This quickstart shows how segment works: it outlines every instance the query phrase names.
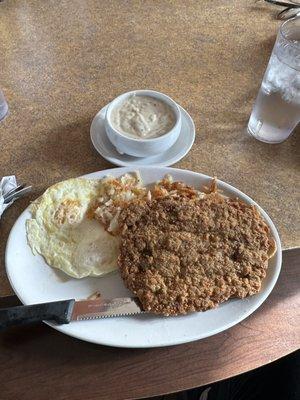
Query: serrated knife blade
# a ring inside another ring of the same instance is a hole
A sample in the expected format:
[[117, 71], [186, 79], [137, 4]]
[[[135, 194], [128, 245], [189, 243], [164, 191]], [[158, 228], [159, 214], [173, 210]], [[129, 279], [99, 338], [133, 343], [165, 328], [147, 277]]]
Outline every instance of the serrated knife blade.
[[127, 316], [136, 314], [143, 313], [141, 306], [137, 298], [132, 297], [126, 297], [122, 298], [106, 299], [101, 299], [79, 301], [75, 301], [75, 303], [72, 312], [71, 321], [77, 321], [90, 320], [95, 319], [112, 317]]
[[52, 321], [58, 324], [67, 324], [72, 321], [83, 321], [103, 318], [127, 316], [144, 313], [139, 301], [136, 297], [128, 297], [108, 299], [101, 298], [75, 301], [74, 299], [44, 303], [0, 309], [0, 329], [4, 329], [16, 325], [24, 325], [32, 323], [44, 321]]

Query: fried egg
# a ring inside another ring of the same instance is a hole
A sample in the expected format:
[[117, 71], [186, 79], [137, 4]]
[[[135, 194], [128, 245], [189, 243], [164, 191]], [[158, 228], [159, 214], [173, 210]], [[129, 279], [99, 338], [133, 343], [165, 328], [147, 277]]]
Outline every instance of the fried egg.
[[42, 255], [50, 266], [58, 269], [75, 278], [82, 278], [88, 276], [100, 276], [117, 269], [117, 260], [119, 252], [119, 238], [109, 234], [99, 222], [88, 217], [88, 211], [91, 203], [100, 196], [103, 189], [101, 180], [90, 180], [82, 178], [75, 178], [58, 183], [48, 188], [42, 196], [32, 203], [30, 210], [33, 218], [26, 220], [27, 239], [33, 253]]

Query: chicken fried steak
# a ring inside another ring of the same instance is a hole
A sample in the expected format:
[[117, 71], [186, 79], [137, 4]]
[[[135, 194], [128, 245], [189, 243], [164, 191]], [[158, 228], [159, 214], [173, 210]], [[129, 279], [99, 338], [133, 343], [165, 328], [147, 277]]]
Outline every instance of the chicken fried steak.
[[144, 200], [132, 203], [120, 213], [119, 222], [121, 229], [121, 247], [118, 261], [121, 275], [126, 285], [140, 300], [145, 310], [164, 315], [174, 315], [211, 309], [232, 297], [242, 298], [259, 292], [268, 267], [268, 260], [275, 248], [275, 242], [270, 236], [270, 230], [255, 206], [249, 205], [237, 199], [226, 198], [215, 192], [206, 195], [202, 198], [189, 198], [185, 196], [172, 197], [168, 196], [148, 201]]

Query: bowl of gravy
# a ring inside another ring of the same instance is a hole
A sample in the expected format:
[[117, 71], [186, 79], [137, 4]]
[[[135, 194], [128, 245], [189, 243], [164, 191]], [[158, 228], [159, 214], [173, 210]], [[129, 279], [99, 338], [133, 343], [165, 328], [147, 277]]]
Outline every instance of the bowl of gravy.
[[138, 157], [146, 157], [156, 155], [162, 153], [170, 148], [177, 141], [181, 128], [181, 115], [180, 110], [176, 102], [166, 95], [162, 93], [150, 90], [136, 90], [120, 95], [110, 103], [107, 109], [105, 119], [105, 127], [108, 138], [120, 154], [126, 154]]

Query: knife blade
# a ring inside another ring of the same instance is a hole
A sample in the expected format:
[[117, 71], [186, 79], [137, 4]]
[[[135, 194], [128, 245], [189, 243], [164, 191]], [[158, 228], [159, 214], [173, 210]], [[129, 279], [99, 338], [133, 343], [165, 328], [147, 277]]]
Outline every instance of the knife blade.
[[26, 325], [31, 323], [40, 322], [45, 320], [54, 322], [58, 324], [67, 324], [73, 321], [83, 321], [104, 318], [126, 316], [143, 313], [144, 312], [139, 301], [136, 297], [130, 297], [107, 299], [100, 298], [94, 299], [76, 301], [73, 299], [44, 303], [0, 309], [0, 329], [4, 329], [16, 325]]
[[144, 312], [137, 298], [132, 297], [128, 297], [124, 298], [104, 299], [87, 300], [81, 301], [76, 301], [73, 308], [71, 319], [73, 321], [79, 321], [95, 319], [111, 317], [126, 316], [137, 314]]

